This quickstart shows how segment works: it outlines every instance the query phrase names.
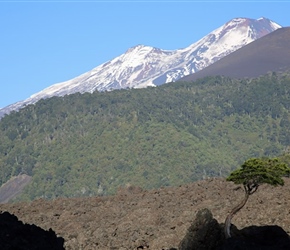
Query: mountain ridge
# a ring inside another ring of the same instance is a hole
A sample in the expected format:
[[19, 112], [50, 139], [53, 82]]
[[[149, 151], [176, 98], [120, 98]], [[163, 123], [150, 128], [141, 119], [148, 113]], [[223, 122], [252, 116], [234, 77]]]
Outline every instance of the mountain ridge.
[[270, 20], [265, 18], [254, 19], [244, 18], [234, 18], [196, 42], [183, 49], [171, 50], [165, 50], [143, 45], [137, 45], [129, 49], [123, 54], [98, 66], [90, 71], [70, 80], [52, 85], [45, 89], [39, 92], [34, 94], [28, 99], [10, 105], [4, 108], [0, 109], [0, 117], [13, 111], [16, 111], [26, 105], [35, 103], [39, 100], [55, 96], [62, 96], [78, 92], [82, 93], [86, 92], [103, 91], [125, 88], [142, 88], [150, 86], [157, 86], [169, 82], [173, 82], [185, 76], [198, 71], [206, 67], [243, 46], [281, 27], [281, 26]]

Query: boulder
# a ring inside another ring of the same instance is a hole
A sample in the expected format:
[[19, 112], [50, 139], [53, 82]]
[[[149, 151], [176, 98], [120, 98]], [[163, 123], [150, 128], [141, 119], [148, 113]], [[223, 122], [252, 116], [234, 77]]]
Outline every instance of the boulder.
[[207, 208], [197, 211], [196, 217], [191, 226], [189, 227], [185, 236], [180, 243], [178, 249], [181, 250], [212, 250], [219, 249], [224, 242], [224, 238], [223, 231], [220, 224], [213, 217], [212, 213]]

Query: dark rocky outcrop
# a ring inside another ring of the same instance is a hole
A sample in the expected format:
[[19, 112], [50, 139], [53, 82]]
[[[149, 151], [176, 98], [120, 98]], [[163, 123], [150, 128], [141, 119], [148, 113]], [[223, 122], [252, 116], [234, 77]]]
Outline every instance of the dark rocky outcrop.
[[0, 214], [0, 240], [1, 244], [0, 249], [3, 250], [63, 250], [64, 248], [63, 246], [64, 240], [56, 235], [52, 230], [46, 231], [34, 225], [24, 224], [15, 216], [7, 212], [3, 212], [5, 213]]
[[205, 250], [212, 250], [217, 249], [223, 244], [224, 238], [223, 232], [221, 226], [213, 216], [211, 212], [207, 209], [203, 209], [197, 212], [196, 218], [192, 224], [188, 229], [186, 235], [181, 242], [179, 246], [179, 250], [190, 250], [194, 249]]

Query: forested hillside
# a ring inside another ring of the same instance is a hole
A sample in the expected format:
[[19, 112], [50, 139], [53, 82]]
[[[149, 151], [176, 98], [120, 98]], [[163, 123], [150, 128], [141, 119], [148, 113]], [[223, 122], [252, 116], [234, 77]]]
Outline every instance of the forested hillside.
[[148, 189], [163, 186], [178, 185], [213, 176], [225, 176], [249, 157], [272, 156], [281, 155], [290, 143], [290, 75], [272, 73], [259, 78], [248, 80], [238, 80], [221, 77], [207, 77], [192, 83], [184, 82], [170, 83], [156, 88], [117, 90], [110, 92], [96, 92], [92, 94], [76, 94], [63, 97], [55, 97], [41, 101], [4, 117], [0, 122], [0, 186], [13, 176], [24, 173], [34, 177], [19, 199], [30, 200], [41, 197], [50, 199], [61, 196], [69, 197], [82, 196], [105, 195], [114, 193], [118, 187], [126, 185], [135, 185]]

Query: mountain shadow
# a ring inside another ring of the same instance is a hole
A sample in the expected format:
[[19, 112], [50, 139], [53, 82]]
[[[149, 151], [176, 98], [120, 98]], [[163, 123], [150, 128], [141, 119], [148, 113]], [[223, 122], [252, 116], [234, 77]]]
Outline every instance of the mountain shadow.
[[8, 212], [4, 212], [0, 214], [0, 240], [1, 244], [0, 249], [3, 250], [34, 250], [38, 249], [45, 250], [63, 250], [64, 239], [56, 236], [55, 232], [51, 229], [46, 231], [39, 227], [34, 225], [25, 224], [18, 220], [16, 216], [11, 214]]

